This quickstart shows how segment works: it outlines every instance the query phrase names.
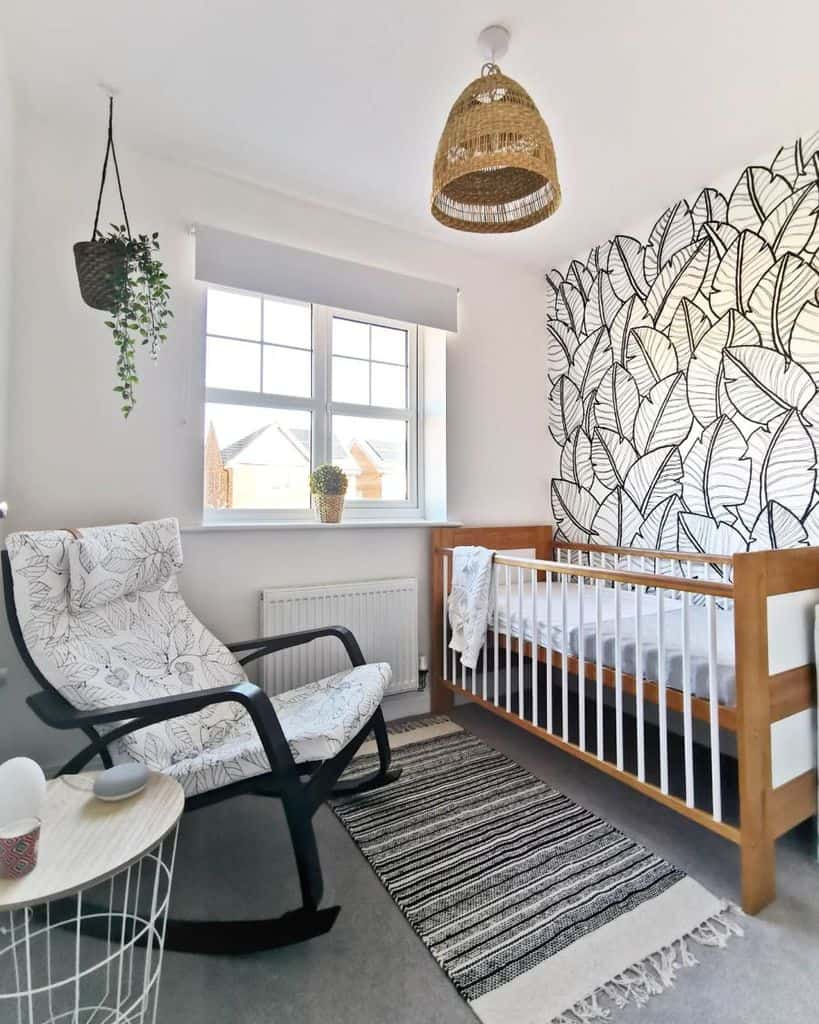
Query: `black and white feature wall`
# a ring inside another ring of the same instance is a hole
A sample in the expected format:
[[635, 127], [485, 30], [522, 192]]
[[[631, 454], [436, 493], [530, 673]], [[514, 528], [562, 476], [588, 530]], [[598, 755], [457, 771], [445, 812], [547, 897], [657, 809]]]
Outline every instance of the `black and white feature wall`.
[[592, 250], [585, 261], [574, 260], [565, 271], [548, 274], [549, 429], [561, 448], [560, 477], [551, 481], [553, 518], [563, 538], [576, 542], [732, 554], [740, 550], [819, 544], [817, 457], [819, 450], [819, 132], [780, 150], [768, 166], [747, 166], [728, 195], [707, 187], [691, 202], [682, 199], [659, 216], [646, 241], [622, 234]]

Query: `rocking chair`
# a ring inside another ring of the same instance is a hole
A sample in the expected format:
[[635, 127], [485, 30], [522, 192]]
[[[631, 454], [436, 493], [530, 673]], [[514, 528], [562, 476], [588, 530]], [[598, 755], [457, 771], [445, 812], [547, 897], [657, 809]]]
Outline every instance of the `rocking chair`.
[[[79, 772], [97, 755], [107, 768], [116, 760], [133, 760], [177, 778], [186, 792], [186, 813], [246, 793], [281, 799], [299, 875], [302, 906], [275, 919], [232, 921], [168, 921], [166, 948], [205, 953], [240, 953], [292, 944], [330, 930], [341, 907], [320, 908], [324, 882], [311, 818], [331, 793], [361, 791], [395, 781], [401, 769], [390, 769], [390, 747], [380, 704], [392, 674], [388, 664], [367, 664], [352, 632], [338, 625], [223, 645], [195, 618], [179, 592], [176, 577], [183, 564], [178, 522], [169, 518], [153, 522], [65, 531], [20, 532], [9, 535], [2, 559], [4, 593], [11, 632], [25, 664], [43, 691], [26, 698], [37, 717], [51, 728], [81, 730], [90, 742], [61, 768], [59, 775]], [[335, 637], [343, 644], [352, 668], [271, 698], [248, 679], [242, 667], [262, 657], [322, 638]], [[338, 780], [370, 733], [374, 733], [380, 768], [346, 783]]]

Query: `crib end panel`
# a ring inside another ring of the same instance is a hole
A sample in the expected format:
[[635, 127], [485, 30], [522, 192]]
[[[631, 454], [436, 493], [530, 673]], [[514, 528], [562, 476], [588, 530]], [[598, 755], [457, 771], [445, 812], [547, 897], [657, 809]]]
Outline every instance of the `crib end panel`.
[[431, 634], [429, 671], [430, 685], [430, 709], [432, 714], [447, 714], [452, 710], [454, 703], [453, 693], [444, 683], [445, 672], [444, 661], [447, 655], [447, 645], [448, 625], [446, 613], [446, 604], [451, 576], [450, 557], [445, 550], [454, 546], [453, 536], [457, 531], [452, 528], [436, 528], [431, 531]]
[[737, 704], [742, 864], [742, 901], [744, 910], [755, 913], [775, 898], [775, 839], [817, 812], [817, 791], [815, 651], [813, 633], [815, 609], [819, 602], [819, 546], [744, 553], [734, 557]]

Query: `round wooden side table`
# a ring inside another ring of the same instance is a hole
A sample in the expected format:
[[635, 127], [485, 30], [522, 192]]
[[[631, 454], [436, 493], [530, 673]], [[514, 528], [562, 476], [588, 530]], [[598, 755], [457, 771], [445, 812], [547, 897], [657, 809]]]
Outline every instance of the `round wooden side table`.
[[144, 792], [117, 803], [104, 803], [91, 793], [94, 772], [49, 781], [40, 838], [38, 864], [31, 873], [21, 879], [0, 879], [0, 1021], [15, 1024], [152, 1024], [156, 1021], [158, 991], [179, 820], [184, 807], [184, 794], [177, 781], [153, 772]]

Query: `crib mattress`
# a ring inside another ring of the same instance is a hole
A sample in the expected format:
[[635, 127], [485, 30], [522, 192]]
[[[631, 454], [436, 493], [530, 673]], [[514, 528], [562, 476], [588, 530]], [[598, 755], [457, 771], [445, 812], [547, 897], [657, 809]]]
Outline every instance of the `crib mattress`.
[[[574, 581], [566, 583], [566, 615], [562, 614], [562, 583], [537, 583], [537, 644], [547, 647], [549, 639], [554, 650], [579, 658], [581, 646], [579, 587]], [[693, 594], [689, 602], [688, 652], [691, 693], [706, 700], [709, 696], [708, 665], [708, 613], [706, 607], [693, 604]], [[683, 690], [682, 600], [667, 593], [663, 596], [663, 672], [666, 686]], [[736, 704], [733, 610], [716, 608], [716, 682], [719, 702], [728, 705]], [[522, 634], [520, 622], [518, 585], [510, 584], [508, 610], [505, 589], [501, 584], [496, 618], [499, 632], [506, 632], [508, 618], [510, 635], [531, 642], [534, 638], [532, 623], [532, 588], [530, 583], [522, 585]], [[643, 593], [641, 601], [641, 644], [644, 679], [659, 680], [658, 599], [656, 593]], [[620, 595], [620, 655], [622, 672], [636, 675], [635, 593], [623, 590]], [[612, 587], [601, 587], [601, 617], [600, 644], [603, 666], [616, 668], [615, 611], [615, 593]], [[596, 663], [598, 639], [595, 624], [595, 588], [587, 583], [583, 588], [582, 643], [585, 662]], [[548, 589], [551, 585], [551, 629], [547, 616]]]

